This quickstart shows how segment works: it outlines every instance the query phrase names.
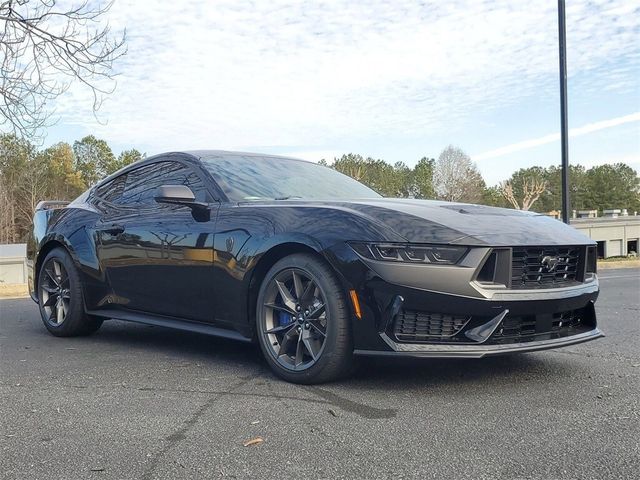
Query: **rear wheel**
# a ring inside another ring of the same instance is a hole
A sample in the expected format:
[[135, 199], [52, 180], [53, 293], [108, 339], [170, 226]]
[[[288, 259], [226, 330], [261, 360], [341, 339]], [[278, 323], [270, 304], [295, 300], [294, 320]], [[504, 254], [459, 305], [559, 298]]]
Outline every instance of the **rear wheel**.
[[319, 383], [335, 379], [349, 372], [352, 359], [352, 346], [349, 321], [350, 314], [342, 289], [333, 272], [324, 262], [310, 254], [295, 254], [278, 261], [265, 276], [259, 292], [256, 318], [259, 343], [267, 362], [275, 373], [286, 380], [298, 383]]
[[40, 269], [38, 279], [38, 288], [39, 308], [43, 322], [48, 331], [56, 336], [73, 336], [88, 335], [98, 330], [102, 324], [101, 319], [87, 315], [84, 310], [82, 288], [77, 270], [69, 254], [63, 248], [55, 248], [45, 258]]

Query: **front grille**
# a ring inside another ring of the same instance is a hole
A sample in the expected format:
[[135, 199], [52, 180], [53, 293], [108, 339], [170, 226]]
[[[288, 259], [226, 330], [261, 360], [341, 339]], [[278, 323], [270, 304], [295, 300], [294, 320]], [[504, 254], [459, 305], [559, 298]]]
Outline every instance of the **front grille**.
[[579, 269], [581, 264], [581, 258], [584, 254], [584, 247], [555, 247], [513, 247], [512, 252], [512, 283], [511, 287], [515, 289], [550, 288], [567, 286], [580, 281]]
[[520, 343], [537, 340], [562, 337], [576, 334], [594, 328], [590, 323], [586, 309], [581, 309], [563, 312], [559, 312], [551, 315], [531, 315], [511, 317], [507, 316], [496, 332], [490, 338], [488, 343]]
[[470, 317], [448, 315], [444, 314], [403, 310], [395, 316], [394, 327], [394, 333], [397, 339], [401, 341], [436, 341], [449, 339], [461, 331], [468, 321]]

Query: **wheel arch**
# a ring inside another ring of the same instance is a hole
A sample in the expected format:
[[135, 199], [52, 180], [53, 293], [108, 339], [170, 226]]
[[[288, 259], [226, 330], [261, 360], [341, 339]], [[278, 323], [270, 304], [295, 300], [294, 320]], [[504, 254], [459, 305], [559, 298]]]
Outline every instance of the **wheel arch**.
[[299, 253], [308, 253], [325, 262], [330, 265], [322, 254], [310, 245], [304, 243], [288, 241], [274, 246], [262, 254], [253, 270], [248, 286], [247, 305], [248, 321], [252, 332], [255, 336], [255, 324], [256, 304], [260, 287], [267, 273], [276, 262], [288, 256]]
[[76, 260], [72, 249], [64, 242], [59, 239], [53, 238], [48, 240], [40, 247], [35, 262], [33, 270], [33, 291], [37, 300], [38, 298], [38, 284], [40, 269], [47, 255], [53, 250], [57, 248], [60, 248], [66, 251], [71, 257], [75, 264]]

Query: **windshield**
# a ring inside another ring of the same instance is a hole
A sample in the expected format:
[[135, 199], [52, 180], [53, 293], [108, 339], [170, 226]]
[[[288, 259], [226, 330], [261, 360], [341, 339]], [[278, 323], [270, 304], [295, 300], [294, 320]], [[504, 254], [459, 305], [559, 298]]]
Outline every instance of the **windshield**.
[[310, 162], [278, 157], [233, 155], [235, 156], [213, 156], [201, 158], [202, 165], [209, 171], [224, 192], [231, 201], [306, 199], [315, 200], [369, 198], [380, 198], [379, 194], [355, 180], [330, 168]]

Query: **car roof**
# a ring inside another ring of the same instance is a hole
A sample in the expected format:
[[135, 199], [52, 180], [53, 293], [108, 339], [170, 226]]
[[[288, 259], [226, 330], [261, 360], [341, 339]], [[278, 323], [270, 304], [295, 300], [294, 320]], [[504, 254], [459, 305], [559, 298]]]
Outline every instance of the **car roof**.
[[249, 152], [218, 150], [193, 150], [180, 152], [181, 153], [195, 157], [198, 159], [202, 159], [220, 157], [251, 157], [271, 159], [286, 160], [299, 161], [313, 163], [299, 158], [273, 154]]
[[209, 158], [210, 159], [218, 157], [257, 157], [282, 160], [308, 162], [308, 161], [297, 158], [278, 155], [251, 152], [247, 152], [220, 150], [212, 150], [193, 150], [171, 151], [161, 153], [139, 160], [128, 165], [100, 180], [90, 189], [93, 189], [109, 181], [118, 176], [138, 167], [153, 163], [157, 160], [163, 159], [169, 156], [181, 156], [185, 159], [190, 159], [196, 161]]

